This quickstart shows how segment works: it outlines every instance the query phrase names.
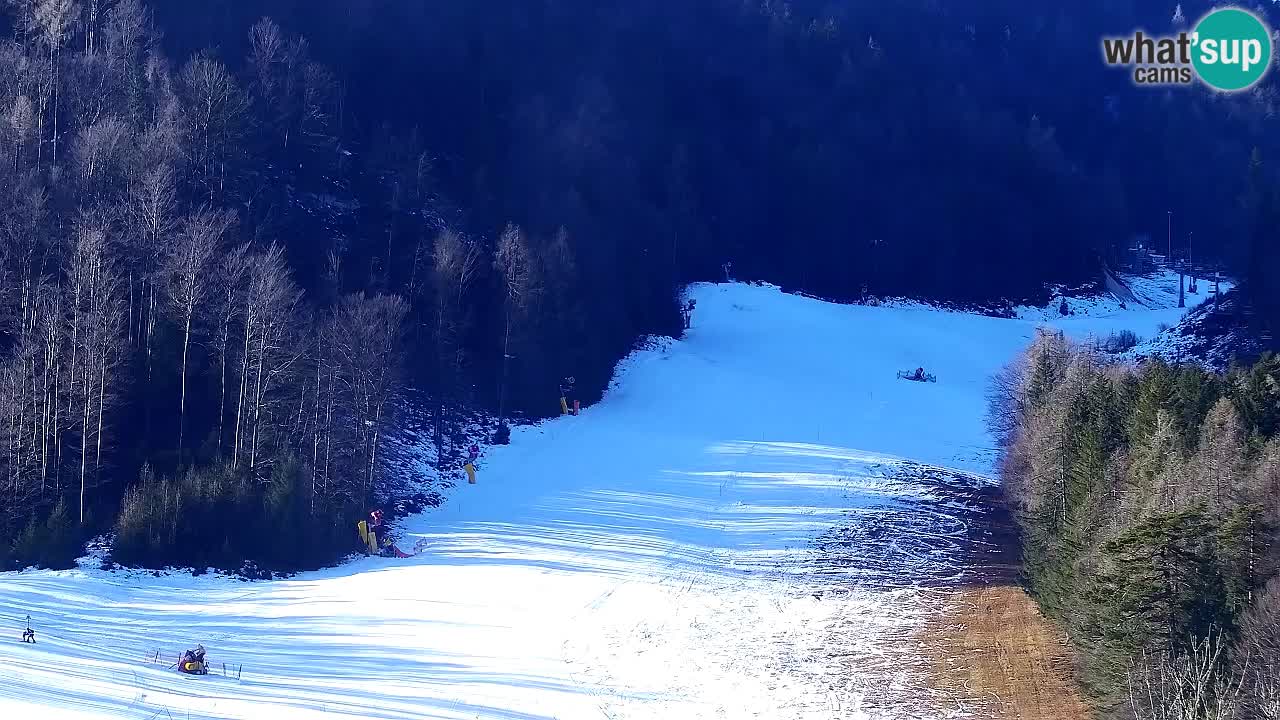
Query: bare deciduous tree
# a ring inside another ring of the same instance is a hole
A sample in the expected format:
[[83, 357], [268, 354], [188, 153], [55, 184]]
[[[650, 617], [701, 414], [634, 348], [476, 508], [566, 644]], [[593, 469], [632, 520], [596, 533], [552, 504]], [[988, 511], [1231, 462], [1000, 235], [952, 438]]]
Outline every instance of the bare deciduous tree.
[[107, 9], [108, 0], [85, 0], [86, 5], [84, 15], [85, 53], [92, 55], [96, 49], [96, 42], [99, 25], [104, 13]]
[[[480, 245], [447, 228], [436, 237], [432, 250], [432, 282], [434, 297], [432, 322], [436, 348], [436, 371], [440, 387], [434, 422], [434, 435], [438, 451], [443, 451], [445, 431], [445, 415], [451, 399], [457, 396], [464, 355], [460, 341], [469, 321], [465, 299], [476, 278], [482, 254]], [[443, 452], [437, 453], [443, 463]]]
[[228, 160], [242, 129], [247, 103], [233, 75], [209, 51], [193, 57], [183, 68], [180, 76], [191, 152], [196, 179], [205, 189], [212, 202], [224, 190]]
[[35, 121], [35, 112], [30, 99], [25, 95], [18, 95], [15, 99], [6, 116], [6, 125], [13, 157], [12, 167], [15, 172], [21, 167], [25, 147], [29, 144]]
[[245, 287], [241, 322], [244, 328], [233, 462], [233, 467], [238, 467], [243, 456], [250, 473], [258, 473], [262, 449], [273, 429], [269, 423], [279, 400], [277, 390], [294, 364], [305, 355], [306, 344], [299, 337], [298, 317], [302, 294], [292, 279], [281, 247], [273, 245], [265, 252], [253, 258]]
[[124, 65], [132, 73], [137, 63], [139, 53], [147, 49], [154, 36], [154, 22], [151, 10], [144, 5], [141, 0], [120, 0], [105, 12], [102, 34], [104, 38], [105, 53], [108, 63]]
[[307, 62], [303, 70], [299, 107], [298, 131], [301, 136], [314, 140], [328, 140], [332, 139], [333, 108], [336, 91], [336, 82], [331, 72], [321, 64], [314, 62]]
[[12, 283], [16, 285], [18, 326], [18, 335], [28, 332], [34, 326], [36, 289], [40, 277], [48, 270], [46, 264], [55, 251], [54, 244], [43, 224], [48, 211], [48, 192], [42, 187], [33, 183], [23, 183], [14, 188], [14, 192], [5, 199], [3, 211], [0, 215], [0, 240], [8, 256]]
[[279, 104], [280, 84], [279, 80], [280, 68], [286, 49], [286, 41], [278, 25], [272, 19], [264, 17], [249, 30], [250, 47], [248, 60], [252, 70], [254, 80], [251, 90], [260, 103], [270, 110], [276, 110]]
[[505, 419], [505, 404], [512, 337], [513, 333], [526, 318], [536, 290], [532, 262], [532, 255], [528, 241], [522, 229], [513, 224], [508, 224], [498, 242], [495, 252], [495, 265], [502, 278], [504, 321], [502, 375], [499, 387], [499, 420]]
[[212, 270], [225, 235], [236, 219], [231, 211], [220, 211], [204, 208], [186, 218], [165, 259], [164, 274], [167, 280], [165, 289], [180, 328], [182, 338], [181, 383], [178, 437], [178, 451], [181, 456], [184, 445], [189, 350], [197, 312], [213, 289]]
[[1265, 589], [1257, 593], [1253, 604], [1245, 614], [1242, 624], [1242, 649], [1250, 658], [1244, 690], [1246, 708], [1259, 720], [1280, 720], [1280, 578], [1273, 578]]
[[105, 56], [96, 54], [79, 54], [63, 65], [63, 90], [65, 98], [61, 109], [69, 122], [68, 128], [72, 136], [110, 117], [123, 118], [130, 117], [124, 76], [111, 66]]
[[49, 63], [50, 85], [52, 92], [52, 149], [51, 156], [54, 162], [57, 162], [60, 73], [61, 51], [70, 35], [81, 10], [80, 6], [72, 0], [38, 0], [34, 8], [33, 19], [39, 36], [49, 52]]
[[1244, 678], [1239, 669], [1230, 669], [1223, 656], [1231, 642], [1220, 632], [1214, 631], [1205, 639], [1194, 641], [1186, 651], [1176, 654], [1165, 651], [1143, 653], [1128, 675], [1128, 692], [1131, 711], [1138, 720], [1233, 720], [1240, 706], [1240, 696]]
[[131, 320], [131, 332], [144, 351], [145, 379], [150, 382], [153, 369], [153, 346], [157, 316], [157, 289], [161, 282], [161, 267], [172, 236], [178, 224], [178, 206], [176, 182], [172, 168], [165, 163], [145, 170], [131, 185], [125, 211], [129, 224], [130, 286], [137, 286], [136, 300], [136, 324]]
[[1026, 411], [1025, 385], [1028, 366], [1025, 356], [1020, 356], [992, 376], [987, 393], [987, 425], [997, 440], [997, 446], [1003, 448], [1010, 446], [1016, 438], [1018, 429]]
[[69, 270], [73, 321], [71, 373], [71, 389], [78, 399], [80, 454], [79, 479], [79, 519], [84, 522], [86, 492], [88, 483], [89, 449], [93, 444], [95, 476], [101, 464], [105, 418], [111, 395], [109, 391], [122, 349], [120, 341], [124, 323], [124, 309], [119, 282], [109, 250], [104, 224], [94, 218], [83, 218], [77, 230], [77, 238]]
[[362, 495], [367, 495], [374, 482], [379, 445], [388, 404], [401, 387], [404, 356], [404, 321], [408, 311], [407, 303], [399, 296], [377, 295], [370, 298], [362, 293], [343, 297], [333, 315], [330, 337], [341, 380], [347, 391], [362, 485]]
[[111, 182], [116, 176], [116, 171], [124, 169], [126, 148], [133, 139], [128, 127], [121, 121], [113, 117], [107, 117], [80, 130], [75, 139], [72, 150], [73, 161], [82, 190], [81, 201], [85, 206], [101, 204], [111, 188]]
[[250, 271], [251, 256], [250, 247], [246, 242], [233, 248], [220, 258], [216, 275], [218, 286], [216, 312], [217, 343], [215, 349], [219, 367], [218, 425], [216, 439], [216, 449], [221, 454], [223, 447], [226, 412], [227, 374], [229, 355], [231, 351], [231, 335], [234, 323], [242, 318], [244, 310], [244, 282]]

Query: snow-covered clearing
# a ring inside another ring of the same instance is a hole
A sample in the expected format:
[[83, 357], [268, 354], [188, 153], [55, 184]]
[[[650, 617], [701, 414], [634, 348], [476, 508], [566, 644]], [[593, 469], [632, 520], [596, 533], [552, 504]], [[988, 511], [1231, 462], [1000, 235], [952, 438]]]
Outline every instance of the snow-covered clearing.
[[[950, 718], [953, 706], [931, 689], [914, 632], [939, 606], [941, 589], [967, 581], [966, 547], [984, 540], [970, 522], [990, 489], [992, 448], [983, 424], [987, 378], [1034, 337], [1037, 321], [996, 319], [913, 306], [882, 308], [831, 305], [758, 286], [692, 287], [698, 305], [689, 337], [639, 352], [623, 363], [606, 400], [576, 416], [514, 431], [511, 446], [490, 449], [480, 466], [479, 485], [456, 487], [443, 506], [402, 522], [403, 547], [425, 538], [428, 550], [409, 560], [367, 558], [285, 581], [265, 582], [89, 569], [0, 575], [0, 716], [52, 718], [474, 718], [514, 720], [600, 718]], [[1148, 337], [1177, 310], [1100, 311], [1059, 321], [1073, 335], [1127, 328]], [[179, 650], [198, 642], [207, 647], [215, 667], [244, 665], [242, 678], [184, 676], [166, 668]], [[920, 366], [937, 375], [936, 385], [896, 380], [895, 371]], [[28, 612], [39, 634], [35, 647], [17, 642]], [[159, 649], [168, 662], [149, 663]]]

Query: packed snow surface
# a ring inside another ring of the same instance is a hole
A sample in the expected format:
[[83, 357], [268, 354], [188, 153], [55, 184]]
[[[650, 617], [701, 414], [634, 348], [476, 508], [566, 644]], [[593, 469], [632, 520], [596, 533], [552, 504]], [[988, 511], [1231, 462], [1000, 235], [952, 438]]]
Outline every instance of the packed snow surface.
[[[402, 548], [424, 540], [425, 552], [409, 560], [366, 558], [280, 582], [243, 582], [220, 576], [94, 570], [0, 574], [0, 718], [475, 718], [509, 720], [604, 718], [906, 718], [963, 716], [963, 707], [930, 690], [926, 663], [913, 633], [937, 608], [940, 591], [965, 577], [963, 545], [975, 539], [969, 523], [992, 471], [993, 451], [982, 421], [988, 377], [1032, 340], [1038, 324], [1049, 321], [1082, 336], [1126, 327], [1148, 337], [1179, 310], [1104, 308], [1066, 318], [995, 319], [910, 305], [887, 308], [833, 305], [757, 285], [701, 285], [688, 291], [698, 300], [691, 331], [681, 341], [661, 341], [623, 361], [606, 399], [579, 415], [514, 430], [511, 445], [490, 449], [480, 463], [479, 484], [457, 486], [442, 507], [400, 522]], [[215, 674], [193, 678], [168, 669], [178, 652], [199, 642], [207, 646]], [[936, 384], [897, 380], [895, 372], [921, 366], [939, 378]], [[39, 634], [37, 646], [17, 642], [27, 613]]]

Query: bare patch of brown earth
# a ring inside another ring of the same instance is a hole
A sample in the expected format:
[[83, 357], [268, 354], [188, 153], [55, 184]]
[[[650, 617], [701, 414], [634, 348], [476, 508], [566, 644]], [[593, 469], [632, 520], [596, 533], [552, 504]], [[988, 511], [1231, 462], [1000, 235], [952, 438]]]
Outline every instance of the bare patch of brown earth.
[[[1091, 717], [1074, 677], [1069, 643], [1018, 584], [1021, 552], [1016, 527], [1003, 502], [999, 487], [985, 480], [936, 467], [905, 463], [883, 469], [883, 477], [899, 479], [927, 489], [924, 499], [896, 503], [888, 513], [865, 507], [818, 539], [815, 545], [817, 575], [835, 585], [861, 585], [910, 593], [925, 622], [897, 637], [894, 628], [884, 628], [882, 637], [890, 649], [877, 656], [844, 645], [863, 636], [836, 622], [824, 650], [836, 660], [849, 659], [848, 675], [880, 676], [884, 682], [858, 689], [863, 702], [850, 718], [883, 712], [894, 718], [909, 707], [916, 717], [1037, 720], [1086, 720]], [[838, 600], [835, 589], [816, 582], [814, 597]]]
[[959, 711], [968, 717], [1017, 720], [1086, 720], [1092, 716], [1076, 683], [1068, 638], [1043, 615], [1034, 599], [1017, 583], [1020, 549], [1016, 528], [996, 487], [988, 486], [962, 500], [970, 510], [968, 540], [963, 549], [964, 571], [961, 581], [946, 588], [942, 611], [925, 624], [918, 638], [930, 658], [933, 689], [947, 699], [951, 711]]
[[1028, 720], [1085, 720], [1091, 716], [1080, 695], [1072, 671], [1068, 641], [1040, 612], [1034, 600], [1014, 584], [963, 587], [953, 592], [943, 614], [930, 622], [922, 633], [921, 642], [931, 656], [936, 688], [947, 696], [955, 709], [965, 711], [970, 717]]

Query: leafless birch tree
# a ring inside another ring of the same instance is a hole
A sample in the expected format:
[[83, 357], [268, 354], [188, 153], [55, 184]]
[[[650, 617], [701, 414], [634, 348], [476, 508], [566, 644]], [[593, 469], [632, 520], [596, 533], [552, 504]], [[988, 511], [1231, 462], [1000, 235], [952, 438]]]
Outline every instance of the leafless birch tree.
[[225, 235], [235, 221], [234, 213], [203, 208], [185, 219], [165, 259], [164, 274], [167, 279], [166, 292], [180, 330], [182, 339], [181, 364], [181, 384], [179, 408], [178, 451], [180, 456], [184, 448], [187, 388], [187, 375], [190, 349], [197, 312], [214, 290], [213, 269]]

